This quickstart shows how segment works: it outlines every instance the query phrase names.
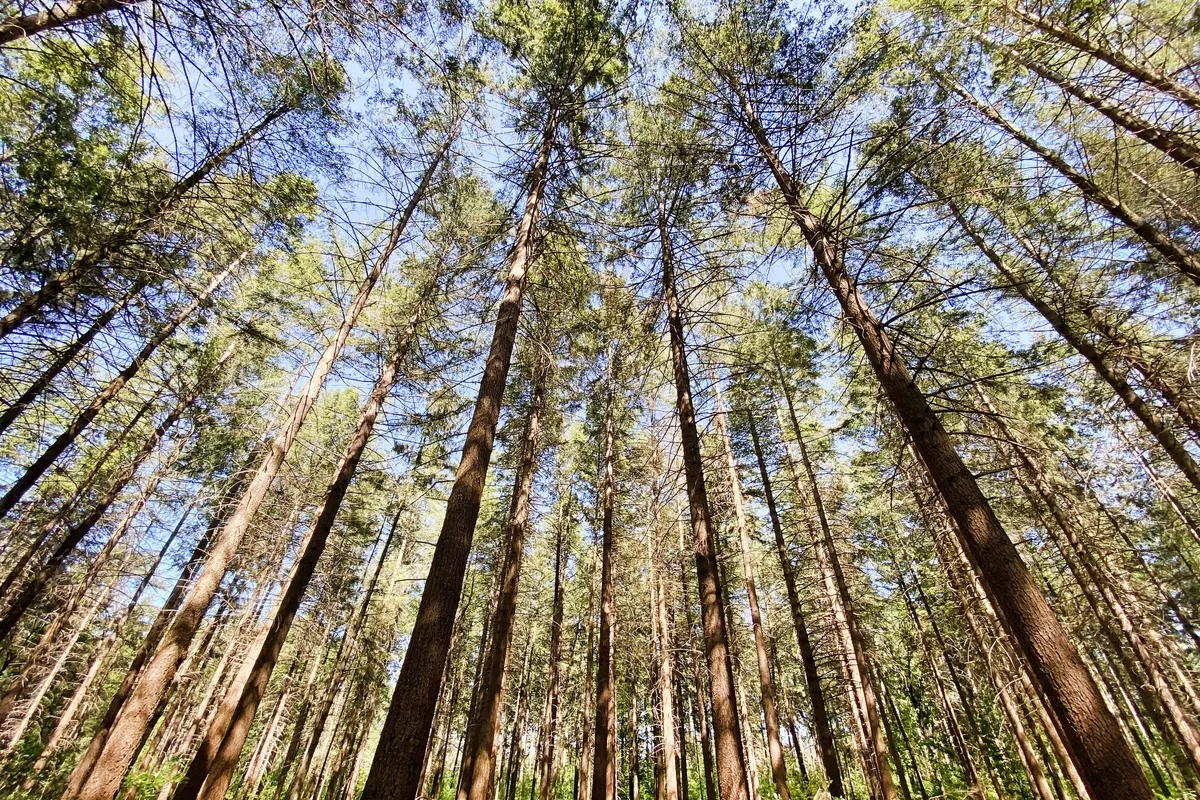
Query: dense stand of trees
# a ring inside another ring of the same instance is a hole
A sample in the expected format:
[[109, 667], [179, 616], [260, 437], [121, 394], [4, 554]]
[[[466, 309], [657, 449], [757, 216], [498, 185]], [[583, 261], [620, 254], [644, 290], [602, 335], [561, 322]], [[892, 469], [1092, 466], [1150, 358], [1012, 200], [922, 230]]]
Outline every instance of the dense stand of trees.
[[877, 2], [482, 0], [478, 4], [59, 2], [9, 3], [0, 19], [0, 796], [35, 800], [749, 800], [756, 798], [1143, 800], [1200, 794], [1200, 35], [1193, 9], [1177, 3]]

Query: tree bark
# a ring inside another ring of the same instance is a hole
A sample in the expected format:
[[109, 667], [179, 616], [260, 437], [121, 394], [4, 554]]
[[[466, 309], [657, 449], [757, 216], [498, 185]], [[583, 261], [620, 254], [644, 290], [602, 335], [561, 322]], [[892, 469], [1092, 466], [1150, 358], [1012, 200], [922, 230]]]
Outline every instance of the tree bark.
[[473, 539], [517, 331], [538, 214], [546, 186], [549, 163], [557, 125], [557, 113], [552, 109], [547, 119], [536, 159], [529, 175], [530, 187], [510, 258], [506, 282], [477, 399], [425, 585], [410, 640], [383, 727], [382, 736], [364, 787], [362, 800], [414, 800], [419, 789], [420, 775], [439, 692], [442, 670], [447, 656]]
[[615, 393], [620, 374], [619, 351], [614, 350], [610, 354], [604, 425], [604, 455], [601, 493], [601, 572], [600, 613], [595, 694], [596, 700], [593, 741], [594, 750], [592, 770], [591, 800], [617, 800], [617, 731], [615, 669], [613, 663], [613, 642], [615, 634], [615, 534], [613, 527], [616, 488], [615, 467]]
[[795, 572], [784, 538], [782, 527], [753, 412], [747, 409], [748, 421], [778, 556], [785, 583], [806, 684], [812, 709], [812, 721], [818, 753], [827, 779], [831, 797], [840, 798], [846, 796], [824, 692], [797, 587]]
[[1067, 744], [1094, 800], [1150, 800], [1152, 792], [1116, 720], [1074, 646], [1054, 614], [941, 423], [898, 354], [883, 325], [870, 310], [839, 255], [831, 231], [802, 203], [800, 192], [769, 143], [768, 137], [744, 94], [739, 99], [751, 131], [821, 269], [838, 300], [844, 316], [857, 335], [880, 382], [949, 509], [973, 565], [1028, 662], [1037, 684], [1062, 723]]
[[489, 800], [493, 795], [496, 770], [496, 744], [504, 705], [505, 685], [510, 649], [515, 629], [519, 584], [534, 483], [540, 447], [540, 423], [543, 410], [546, 376], [539, 365], [534, 376], [530, 402], [504, 539], [504, 555], [497, 601], [492, 617], [492, 635], [479, 679], [481, 689], [475, 724], [468, 727], [457, 795], [459, 800]]
[[720, 800], [748, 800], [749, 795], [734, 684], [719, 576], [715, 559], [710, 507], [704, 481], [703, 464], [688, 371], [682, 313], [675, 283], [674, 255], [666, 218], [660, 214], [658, 225], [663, 287], [667, 312], [671, 352], [694, 548], [698, 588], [702, 612], [702, 622], [712, 695], [712, 710]]
[[760, 696], [766, 727], [768, 751], [776, 795], [782, 800], [791, 800], [781, 738], [774, 682], [771, 672], [747, 531], [741, 482], [732, 448], [728, 422], [719, 383], [714, 374], [717, 410], [716, 421], [719, 437], [722, 443], [735, 514], [735, 521], [751, 620], [760, 688]]

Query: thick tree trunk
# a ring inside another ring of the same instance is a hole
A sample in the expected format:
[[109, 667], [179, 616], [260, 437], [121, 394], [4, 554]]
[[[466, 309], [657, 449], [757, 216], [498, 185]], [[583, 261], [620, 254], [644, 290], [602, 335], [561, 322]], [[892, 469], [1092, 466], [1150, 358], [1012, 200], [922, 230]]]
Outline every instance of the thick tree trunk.
[[767, 736], [768, 752], [776, 795], [782, 800], [791, 800], [781, 738], [774, 682], [771, 672], [747, 530], [741, 481], [736, 460], [733, 453], [726, 410], [722, 398], [719, 382], [714, 375], [717, 408], [716, 421], [719, 437], [722, 444], [735, 515], [735, 523], [751, 620], [760, 688], [760, 695]]
[[755, 420], [751, 411], [747, 409], [750, 430], [778, 556], [785, 583], [806, 684], [812, 709], [812, 726], [816, 736], [817, 751], [827, 778], [831, 797], [840, 798], [845, 795], [835, 742], [824, 693], [797, 586], [795, 571], [785, 542], [781, 523]]
[[845, 318], [856, 333], [881, 384], [950, 511], [973, 565], [1027, 660], [1038, 685], [1062, 725], [1069, 749], [1094, 800], [1150, 800], [1152, 792], [1130, 747], [1076, 649], [1050, 607], [938, 418], [898, 354], [882, 323], [873, 314], [847, 271], [828, 228], [802, 204], [800, 192], [772, 149], [765, 131], [744, 96], [741, 103], [753, 133], [820, 267], [839, 302]]
[[475, 724], [468, 727], [457, 795], [460, 800], [489, 800], [493, 796], [496, 768], [495, 743], [500, 726], [504, 704], [505, 682], [510, 649], [515, 629], [519, 584], [540, 443], [540, 421], [543, 409], [546, 376], [540, 372], [534, 377], [529, 409], [504, 539], [504, 552], [498, 597], [492, 618], [492, 638], [479, 679], [481, 688]]
[[173, 794], [173, 800], [220, 800], [224, 797], [260, 702], [264, 695], [306, 590], [315, 572], [363, 453], [369, 443], [378, 417], [422, 321], [427, 292], [422, 292], [408, 321], [396, 338], [391, 352], [361, 411], [355, 431], [350, 437], [326, 487], [323, 499], [314, 513], [314, 521], [297, 554], [295, 564], [272, 614], [265, 636], [247, 658], [248, 673], [231, 688], [209, 725], [200, 746], [189, 765], [185, 778]]
[[686, 355], [682, 311], [676, 289], [674, 255], [666, 218], [661, 216], [658, 222], [663, 286], [667, 311], [672, 363], [677, 395], [677, 409], [681, 436], [699, 595], [702, 612], [702, 623], [712, 696], [712, 710], [720, 800], [748, 800], [749, 796], [734, 685], [718, 570], [714, 555], [711, 515], [704, 479], [703, 464]]
[[557, 126], [556, 111], [550, 111], [536, 158], [529, 175], [530, 188], [518, 228], [491, 343], [474, 410], [415, 621], [378, 747], [362, 793], [362, 800], [414, 800], [419, 789], [420, 774], [439, 693], [441, 676], [449, 649], [493, 446], [496, 428], [516, 338], [524, 289], [532, 253], [535, 228], [546, 185], [549, 163]]

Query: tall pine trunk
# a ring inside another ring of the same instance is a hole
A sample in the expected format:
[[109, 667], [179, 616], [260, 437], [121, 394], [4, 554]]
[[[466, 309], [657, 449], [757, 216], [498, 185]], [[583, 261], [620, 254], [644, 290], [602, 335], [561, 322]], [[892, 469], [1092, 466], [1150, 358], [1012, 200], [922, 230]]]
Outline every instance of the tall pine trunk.
[[803, 203], [800, 191], [770, 145], [766, 132], [744, 95], [739, 98], [752, 132], [822, 272], [840, 304], [845, 320], [854, 330], [877, 377], [949, 509], [970, 559], [1027, 661], [1039, 687], [1061, 723], [1068, 748], [1094, 800], [1150, 800], [1152, 792], [1129, 745], [1073, 643], [1054, 614], [942, 424], [898, 354], [884, 326], [870, 310], [846, 268], [831, 232]]
[[364, 788], [361, 800], [414, 800], [419, 790], [420, 776], [440, 689], [440, 681], [451, 640], [492, 451], [497, 423], [514, 347], [539, 210], [546, 186], [549, 163], [557, 125], [557, 113], [551, 108], [529, 179], [530, 186], [509, 263], [508, 273], [475, 406], [413, 628], [377, 749]]
[[704, 478], [703, 463], [686, 355], [682, 311], [676, 288], [674, 253], [666, 218], [660, 215], [658, 227], [663, 287], [669, 328], [671, 356], [677, 397], [677, 411], [680, 428], [699, 595], [702, 613], [702, 627], [709, 670], [717, 773], [721, 800], [748, 800], [749, 794], [739, 719], [719, 575], [714, 551], [711, 513]]

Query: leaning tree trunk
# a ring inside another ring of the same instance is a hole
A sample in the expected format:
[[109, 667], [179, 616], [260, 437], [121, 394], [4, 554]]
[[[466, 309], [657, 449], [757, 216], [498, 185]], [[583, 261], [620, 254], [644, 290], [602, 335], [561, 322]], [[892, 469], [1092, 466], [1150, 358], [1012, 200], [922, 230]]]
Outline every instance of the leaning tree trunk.
[[173, 794], [173, 800], [193, 800], [197, 797], [214, 800], [224, 798], [254, 718], [304, 595], [324, 551], [351, 482], [370, 439], [380, 412], [420, 326], [426, 299], [424, 291], [405, 327], [396, 338], [392, 350], [360, 414], [356, 429], [348, 441], [328, 483], [322, 500], [314, 514], [314, 521], [296, 557], [296, 564], [280, 596], [264, 639], [248, 659], [248, 674], [233, 685], [216, 713], [210, 718], [205, 736], [190, 763], [184, 779]]
[[987, 242], [970, 222], [954, 200], [935, 190], [938, 197], [947, 207], [965, 233], [1015, 291], [1081, 356], [1091, 365], [1096, 372], [1113, 390], [1126, 407], [1158, 442], [1195, 489], [1200, 492], [1200, 467], [1185, 447], [1156, 412], [1136, 391], [1105, 356], [1044, 299], [1034, 292], [1029, 283], [1013, 272], [1000, 254]]
[[245, 535], [291, 449], [328, 376], [399, 241], [405, 227], [423, 198], [440, 159], [435, 158], [423, 175], [407, 206], [393, 227], [388, 240], [346, 312], [333, 338], [326, 346], [282, 430], [272, 443], [229, 520], [212, 541], [203, 569], [170, 624], [156, 653], [148, 661], [115, 723], [101, 752], [78, 794], [79, 800], [113, 800], [133, 760], [139, 743], [165, 698], [171, 681], [179, 667], [208, 607]]
[[549, 163], [557, 126], [557, 114], [552, 108], [546, 121], [538, 153], [529, 175], [530, 187], [509, 262], [509, 268], [476, 403], [412, 631], [377, 750], [363, 789], [362, 800], [414, 800], [419, 789], [421, 772], [440, 689], [440, 680], [449, 648], [474, 534], [516, 337], [538, 214], [546, 186]]
[[845, 793], [833, 732], [815, 657], [797, 587], [795, 572], [783, 535], [782, 527], [753, 413], [747, 410], [750, 430], [769, 516], [772, 526], [778, 556], [783, 574], [812, 710], [812, 722], [818, 753], [829, 784], [830, 796], [836, 798], [844, 797]]
[[847, 270], [828, 227], [803, 204], [800, 191], [771, 146], [766, 131], [743, 93], [739, 99], [751, 130], [821, 270], [840, 303], [845, 320], [852, 326], [880, 383], [946, 503], [974, 567], [1029, 664], [1035, 680], [1061, 724], [1072, 757], [1076, 762], [1094, 800], [1151, 800], [1151, 789], [1120, 727], [1070, 638], [1062, 627], [946, 431], [896, 350], [889, 334], [869, 307]]
[[789, 800], [790, 796], [784, 753], [781, 740], [774, 682], [772, 678], [747, 531], [741, 482], [732, 448], [727, 416], [718, 382], [714, 373], [717, 410], [716, 421], [719, 438], [722, 444], [735, 515], [735, 520], [755, 647], [762, 709], [766, 727], [768, 752], [776, 793], [781, 800]]
[[1015, 62], [1057, 87], [1066, 94], [1079, 100], [1120, 128], [1145, 142], [1192, 172], [1200, 174], [1200, 149], [1176, 133], [1159, 127], [1125, 107], [1098, 94], [1076, 81], [1060, 74], [1035, 60], [1027, 58], [1011, 48], [1005, 47], [1003, 52]]
[[20, 302], [0, 319], [0, 339], [46, 309], [65, 292], [75, 287], [85, 278], [100, 268], [106, 260], [126, 247], [142, 232], [161, 223], [163, 216], [175, 210], [187, 194], [273, 123], [292, 110], [292, 105], [283, 102], [269, 110], [260, 121], [244, 132], [224, 148], [204, 159], [195, 169], [150, 203], [150, 207], [136, 216], [135, 221], [110, 235], [95, 248], [80, 255], [70, 267], [52, 277], [38, 290]]
[[146, 286], [146, 280], [139, 280], [116, 302], [98, 316], [88, 328], [66, 347], [62, 349], [42, 372], [0, 416], [0, 436], [34, 402], [92, 341]]
[[1004, 9], [1041, 32], [1070, 46], [1165, 94], [1169, 94], [1195, 112], [1200, 112], [1200, 93], [1150, 66], [1138, 64], [1122, 52], [1108, 50], [1079, 33], [1019, 7], [1015, 2], [1006, 3]]
[[946, 85], [963, 99], [966, 104], [1046, 162], [1077, 188], [1085, 199], [1104, 209], [1127, 227], [1149, 247], [1159, 253], [1168, 265], [1177, 270], [1194, 283], [1200, 284], [1200, 258], [1153, 225], [1120, 198], [1108, 192], [1065, 160], [1062, 156], [1017, 127], [1003, 116], [991, 105], [978, 99], [959, 83], [946, 80]]
[[197, 297], [181, 309], [146, 342], [138, 353], [76, 416], [56, 438], [22, 474], [0, 500], [0, 517], [7, 515], [29, 489], [33, 487], [53, 464], [82, 434], [100, 413], [140, 371], [161, 346], [173, 336], [179, 327], [185, 323], [241, 264], [250, 253], [246, 251], [215, 275]]
[[666, 304], [688, 499], [692, 528], [698, 588], [702, 611], [702, 622], [712, 695], [712, 710], [720, 800], [748, 800], [749, 794], [729, 645], [714, 547], [710, 508], [704, 480], [703, 464], [686, 356], [682, 312], [676, 288], [674, 255], [666, 218], [660, 215], [658, 226], [663, 286]]
[[510, 649], [515, 629], [519, 584], [539, 450], [540, 424], [543, 407], [546, 375], [539, 365], [533, 380], [532, 394], [504, 541], [505, 552], [501, 570], [500, 587], [492, 617], [492, 636], [479, 679], [481, 689], [474, 724], [468, 727], [457, 795], [459, 800], [488, 800], [492, 797], [495, 780], [497, 754], [494, 748], [504, 706], [505, 681]]

